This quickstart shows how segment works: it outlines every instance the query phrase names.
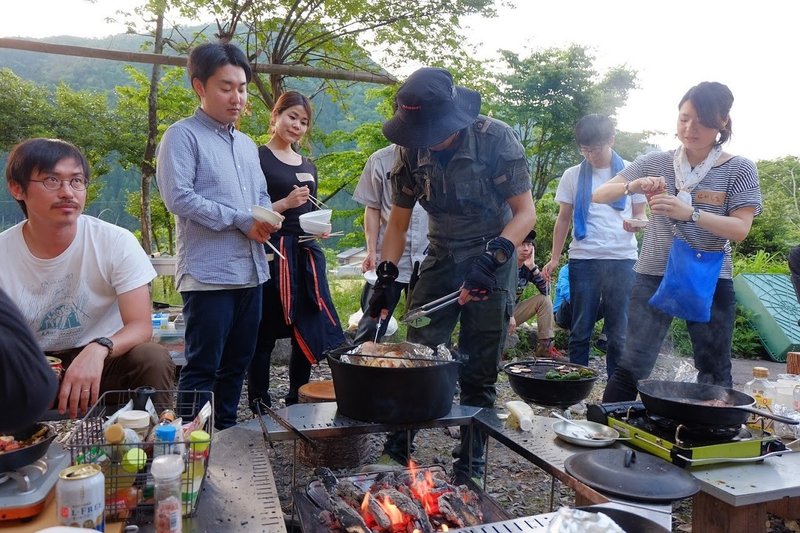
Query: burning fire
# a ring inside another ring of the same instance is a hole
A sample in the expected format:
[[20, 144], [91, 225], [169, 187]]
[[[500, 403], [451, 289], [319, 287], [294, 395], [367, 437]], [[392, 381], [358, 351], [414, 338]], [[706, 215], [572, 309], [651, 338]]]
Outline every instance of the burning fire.
[[[403, 510], [403, 504], [398, 505], [389, 495], [380, 493], [372, 493], [367, 491], [360, 505], [360, 514], [370, 527], [377, 525], [380, 521], [386, 524], [387, 520], [391, 525], [380, 530], [395, 533], [410, 531], [414, 533], [423, 533], [417, 526], [419, 517], [412, 516]], [[409, 464], [409, 473], [412, 481], [409, 486], [410, 497], [417, 502], [429, 519], [440, 515], [444, 512], [440, 509], [439, 498], [446, 494], [453, 493], [453, 487], [448, 485], [443, 486], [441, 482], [437, 483], [431, 471], [426, 469], [420, 469], [412, 460]], [[438, 532], [448, 532], [450, 527], [441, 520], [437, 520], [434, 526]], [[377, 517], [382, 513], [386, 517]]]

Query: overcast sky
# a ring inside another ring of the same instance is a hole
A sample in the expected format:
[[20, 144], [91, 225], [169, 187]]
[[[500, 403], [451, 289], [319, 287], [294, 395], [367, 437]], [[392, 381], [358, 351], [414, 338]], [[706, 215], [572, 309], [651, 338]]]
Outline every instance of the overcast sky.
[[[503, 11], [498, 19], [482, 21], [472, 19], [468, 21], [474, 41], [482, 43], [481, 51], [489, 55], [501, 47], [524, 55], [529, 50], [580, 43], [591, 47], [600, 69], [623, 64], [639, 73], [638, 89], [631, 94], [627, 104], [617, 117], [619, 129], [627, 131], [657, 130], [669, 133], [655, 140], [664, 148], [673, 147], [678, 102], [687, 89], [701, 81], [718, 81], [729, 85], [736, 99], [731, 112], [734, 132], [728, 151], [755, 159], [772, 159], [788, 155], [800, 156], [800, 135], [796, 130], [800, 125], [800, 48], [796, 26], [800, 16], [800, 2], [775, 0], [748, 1], [728, 0], [713, 2], [706, 0], [618, 0], [611, 2], [568, 0], [549, 2], [518, 0], [519, 7], [512, 12]], [[18, 36], [43, 37], [57, 35], [104, 36], [122, 31], [121, 26], [108, 25], [104, 19], [114, 14], [118, 6], [138, 5], [138, 0], [26, 0], [22, 2], [4, 2], [0, 19], [0, 37]]]

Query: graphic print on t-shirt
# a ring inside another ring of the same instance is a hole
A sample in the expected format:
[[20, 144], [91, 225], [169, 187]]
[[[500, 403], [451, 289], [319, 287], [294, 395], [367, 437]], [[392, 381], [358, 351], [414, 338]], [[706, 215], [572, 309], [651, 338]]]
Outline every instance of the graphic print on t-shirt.
[[72, 345], [69, 340], [77, 341], [83, 330], [83, 324], [88, 315], [83, 311], [87, 298], [85, 288], [76, 275], [69, 273], [59, 279], [42, 282], [37, 299], [42, 302], [47, 302], [48, 307], [37, 310], [35, 323], [37, 334], [44, 344], [49, 344], [47, 340], [54, 337], [58, 338], [60, 344], [67, 340], [67, 344]]

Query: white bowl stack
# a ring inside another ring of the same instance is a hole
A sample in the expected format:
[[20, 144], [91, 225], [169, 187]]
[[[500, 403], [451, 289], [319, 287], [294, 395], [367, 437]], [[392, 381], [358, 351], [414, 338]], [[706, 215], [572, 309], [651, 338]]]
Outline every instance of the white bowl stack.
[[314, 235], [318, 235], [331, 232], [332, 226], [330, 222], [332, 214], [332, 210], [328, 209], [323, 209], [303, 214], [299, 216], [299, 222], [302, 229], [306, 232]]
[[278, 213], [269, 209], [257, 205], [253, 205], [251, 209], [254, 218], [260, 221], [275, 225], [283, 221], [284, 217]]

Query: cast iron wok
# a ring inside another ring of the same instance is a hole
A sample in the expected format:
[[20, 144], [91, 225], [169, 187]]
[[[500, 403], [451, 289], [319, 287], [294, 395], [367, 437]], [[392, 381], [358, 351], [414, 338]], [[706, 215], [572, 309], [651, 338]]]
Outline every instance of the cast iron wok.
[[43, 439], [37, 443], [4, 453], [0, 453], [0, 472], [8, 472], [29, 464], [41, 458], [47, 451], [51, 442], [56, 436], [56, 432], [51, 426], [41, 423], [36, 423], [26, 429], [13, 434], [15, 440], [23, 441], [29, 438], [42, 429], [47, 429]]
[[[753, 407], [755, 402], [754, 398], [744, 393], [719, 386], [707, 384], [653, 380], [640, 380], [637, 387], [642, 401], [648, 412], [669, 418], [685, 424], [706, 426], [729, 427], [744, 424], [752, 413], [776, 420], [786, 424], [799, 424], [796, 420], [776, 415]], [[713, 400], [724, 402], [725, 406], [709, 405], [704, 403]]]

